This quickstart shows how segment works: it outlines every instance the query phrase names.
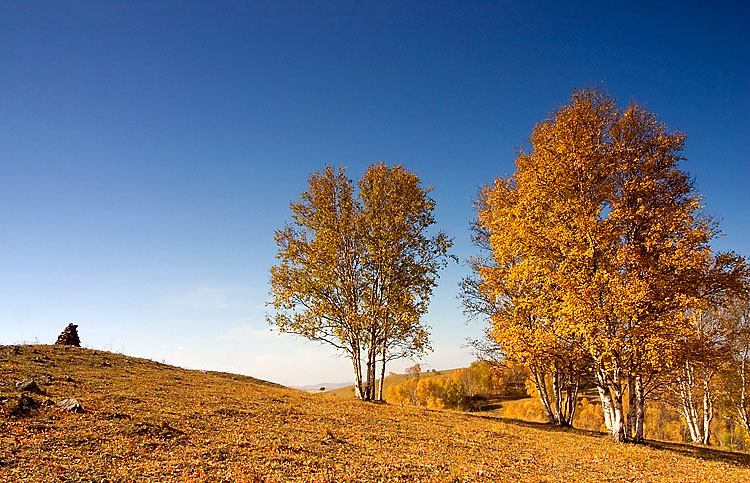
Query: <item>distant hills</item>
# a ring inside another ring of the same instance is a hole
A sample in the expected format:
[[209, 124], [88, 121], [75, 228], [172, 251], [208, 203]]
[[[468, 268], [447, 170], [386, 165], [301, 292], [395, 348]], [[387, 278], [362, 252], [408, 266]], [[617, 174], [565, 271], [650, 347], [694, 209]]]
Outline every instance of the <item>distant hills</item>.
[[[314, 384], [302, 386], [290, 386], [291, 388], [307, 392], [325, 392], [349, 386], [353, 386], [353, 382], [340, 382], [338, 383], [324, 383]], [[320, 391], [321, 388], [325, 388], [325, 391]]]

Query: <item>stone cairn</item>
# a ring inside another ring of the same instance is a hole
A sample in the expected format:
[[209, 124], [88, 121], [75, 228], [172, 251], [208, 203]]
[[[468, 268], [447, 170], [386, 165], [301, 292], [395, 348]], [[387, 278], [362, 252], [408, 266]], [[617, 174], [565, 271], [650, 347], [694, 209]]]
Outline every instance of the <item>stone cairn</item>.
[[80, 340], [77, 331], [77, 325], [70, 323], [65, 329], [59, 336], [56, 342], [57, 345], [70, 345], [80, 347]]

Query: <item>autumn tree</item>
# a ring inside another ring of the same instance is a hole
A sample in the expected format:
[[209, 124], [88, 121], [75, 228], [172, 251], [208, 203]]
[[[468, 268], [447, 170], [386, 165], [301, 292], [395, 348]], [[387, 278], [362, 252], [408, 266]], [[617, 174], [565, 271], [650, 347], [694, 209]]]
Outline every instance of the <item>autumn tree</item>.
[[[491, 255], [474, 257], [470, 262], [478, 277], [463, 280], [464, 303], [469, 313], [488, 315], [491, 325], [486, 332], [487, 342], [477, 346], [484, 357], [491, 360], [520, 364], [527, 369], [548, 422], [564, 426], [572, 425], [583, 368], [581, 352], [572, 341], [569, 334], [562, 334], [556, 326], [554, 308], [557, 302], [549, 285], [552, 269], [561, 260], [553, 260], [558, 254], [536, 231], [539, 226], [538, 220], [524, 212], [525, 194], [520, 188], [515, 177], [497, 179], [493, 186], [481, 189], [477, 203], [479, 209], [477, 222], [473, 226], [473, 240]], [[546, 253], [546, 259], [534, 254]]]
[[676, 360], [679, 336], [691, 329], [683, 314], [699, 304], [698, 281], [712, 258], [708, 242], [715, 233], [715, 224], [701, 213], [700, 198], [687, 174], [678, 168], [685, 135], [670, 131], [652, 114], [633, 102], [624, 109], [617, 108], [615, 100], [599, 90], [580, 90], [573, 93], [571, 102], [534, 127], [530, 140], [531, 151], [518, 154], [515, 174], [481, 191], [477, 223], [491, 250], [490, 264], [478, 260], [473, 266], [479, 278], [472, 288], [490, 309], [491, 335], [509, 354], [539, 373], [555, 367], [556, 361], [571, 361], [586, 369], [599, 393], [608, 430], [616, 441], [643, 440], [644, 401], [660, 377]]
[[733, 299], [731, 305], [727, 308], [724, 321], [728, 324], [729, 331], [727, 349], [728, 347], [729, 363], [727, 369], [722, 376], [722, 382], [721, 391], [730, 417], [737, 419], [750, 436], [750, 285], [746, 285], [746, 290], [743, 294]]
[[359, 192], [355, 195], [354, 188], [344, 169], [328, 167], [321, 173], [313, 173], [299, 201], [291, 203], [292, 222], [275, 234], [279, 263], [271, 268], [270, 292], [275, 313], [267, 319], [281, 330], [331, 345], [351, 358], [355, 379], [355, 395], [366, 400], [376, 399], [376, 364], [381, 363], [381, 382], [386, 363], [394, 358], [416, 355], [429, 349], [428, 332], [420, 318], [426, 311], [440, 269], [447, 263], [451, 241], [442, 233], [429, 237], [428, 230], [434, 223], [434, 201], [427, 196], [431, 188], [422, 189], [417, 176], [401, 166], [390, 167], [379, 163], [370, 167], [358, 184]]
[[723, 390], [733, 386], [731, 380], [736, 344], [743, 337], [738, 333], [737, 312], [738, 302], [746, 292], [750, 273], [743, 258], [731, 253], [721, 253], [714, 257], [711, 265], [702, 277], [700, 285], [701, 305], [684, 314], [690, 325], [690, 330], [686, 331], [679, 340], [680, 346], [673, 369], [659, 394], [659, 398], [674, 407], [683, 418], [689, 430], [692, 442], [710, 445], [711, 425], [715, 415], [715, 404]]

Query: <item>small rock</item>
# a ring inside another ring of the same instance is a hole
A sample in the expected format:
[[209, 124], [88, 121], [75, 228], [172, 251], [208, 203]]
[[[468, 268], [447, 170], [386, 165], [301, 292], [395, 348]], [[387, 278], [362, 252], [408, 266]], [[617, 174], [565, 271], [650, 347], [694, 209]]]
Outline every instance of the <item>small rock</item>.
[[29, 396], [25, 394], [21, 394], [15, 407], [10, 413], [14, 416], [26, 416], [30, 414], [33, 409], [37, 408], [38, 404], [34, 399]]
[[44, 407], [54, 406], [55, 405], [54, 401], [48, 398], [41, 402], [41, 406]]
[[27, 379], [16, 383], [16, 387], [19, 391], [23, 391], [41, 395], [45, 392], [41, 390], [34, 380], [31, 379]]
[[75, 382], [73, 378], [69, 376], [67, 376], [65, 380], [65, 382], [67, 382], [71, 383]]
[[82, 413], [85, 411], [81, 405], [76, 399], [72, 398], [66, 398], [57, 403], [57, 406], [65, 410], [76, 413]]

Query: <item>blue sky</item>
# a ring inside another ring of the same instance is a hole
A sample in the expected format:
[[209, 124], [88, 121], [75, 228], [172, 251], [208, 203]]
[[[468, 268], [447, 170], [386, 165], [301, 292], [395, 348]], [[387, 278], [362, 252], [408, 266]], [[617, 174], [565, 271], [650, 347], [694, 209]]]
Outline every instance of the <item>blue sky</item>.
[[[748, 137], [750, 104], [750, 40], [746, 27], [750, 12], [746, 2], [626, 2], [608, 6], [601, 2], [11, 2], [1, 1], [0, 18], [0, 344], [53, 340], [69, 321], [77, 322], [83, 344], [196, 368], [228, 370], [289, 384], [351, 380], [349, 363], [322, 346], [268, 331], [264, 318], [269, 267], [274, 263], [273, 231], [289, 219], [288, 201], [298, 198], [310, 173], [330, 164], [347, 166], [355, 179], [373, 162], [402, 163], [435, 189], [437, 227], [455, 238], [455, 254], [463, 259], [474, 253], [467, 228], [473, 216], [471, 201], [478, 187], [512, 171], [514, 156], [538, 121], [567, 100], [574, 87], [603, 86], [623, 104], [633, 99], [655, 112], [669, 127], [687, 133], [684, 168], [693, 175], [710, 211], [721, 218], [724, 234], [713, 246], [750, 256]], [[458, 367], [472, 361], [464, 339], [481, 334], [481, 323], [466, 322], [456, 297], [465, 266], [455, 264], [444, 273], [425, 321], [432, 327], [435, 350], [425, 361], [436, 368]], [[399, 372], [410, 362], [392, 364]]]

